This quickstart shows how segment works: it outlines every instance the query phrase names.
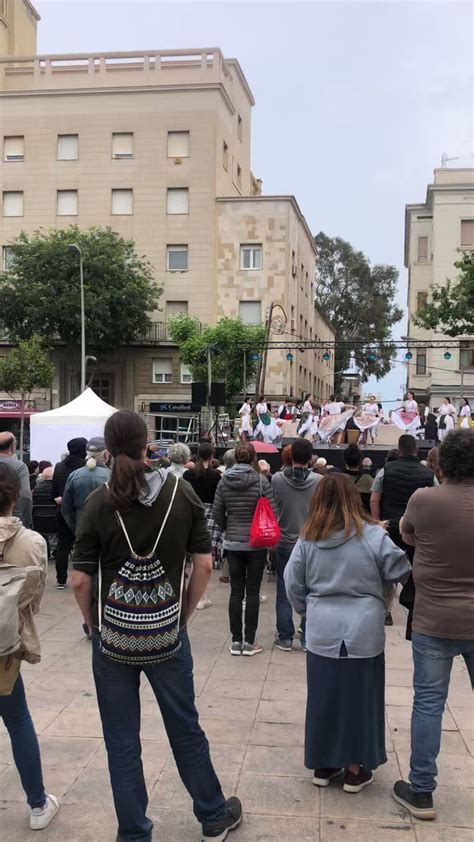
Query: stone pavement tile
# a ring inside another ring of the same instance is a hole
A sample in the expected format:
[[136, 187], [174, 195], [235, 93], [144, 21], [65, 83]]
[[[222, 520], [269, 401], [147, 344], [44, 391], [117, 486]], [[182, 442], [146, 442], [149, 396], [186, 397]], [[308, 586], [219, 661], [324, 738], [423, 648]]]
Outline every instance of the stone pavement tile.
[[285, 652], [277, 648], [272, 648], [270, 662], [274, 665], [286, 666], [294, 660], [297, 666], [301, 665], [304, 671], [306, 668], [306, 655], [296, 641], [293, 646], [292, 652]]
[[48, 735], [58, 736], [79, 737], [102, 737], [102, 727], [98, 710], [85, 712], [83, 711], [74, 710], [69, 712], [60, 712], [55, 719], [48, 727], [44, 733]]
[[90, 712], [88, 711], [98, 712], [98, 707], [97, 698], [95, 692], [85, 691], [86, 692], [77, 693], [69, 704], [64, 709], [64, 713], [71, 713], [75, 711]]
[[272, 701], [282, 701], [301, 702], [306, 703], [307, 691], [306, 681], [290, 681], [292, 680], [281, 681], [267, 680], [263, 686], [262, 699]]
[[387, 755], [388, 761], [377, 769], [374, 773], [374, 777], [377, 783], [385, 782], [392, 783], [400, 779], [400, 769], [396, 753], [387, 751]]
[[256, 722], [251, 735], [250, 740], [250, 745], [277, 746], [304, 746], [304, 729], [302, 725], [297, 725], [278, 722]]
[[[85, 805], [71, 805], [61, 804], [59, 812], [47, 829], [42, 831], [40, 835], [43, 842], [89, 842], [115, 842], [117, 833], [117, 824], [114, 811], [104, 805], [99, 810], [85, 809]], [[18, 803], [13, 803], [2, 808], [1, 823], [2, 840], [10, 842], [38, 842], [38, 832], [29, 830], [28, 818], [29, 813], [26, 807], [19, 809]]]
[[266, 659], [259, 660], [264, 653], [251, 657], [241, 657], [231, 656], [227, 649], [219, 658], [211, 668], [210, 674], [213, 680], [227, 678], [241, 681], [254, 680], [260, 680], [264, 679], [268, 668], [268, 663]]
[[[150, 810], [163, 808], [181, 811], [188, 811], [192, 814], [192, 801], [181, 780], [176, 769], [166, 770], [162, 771], [149, 797]], [[221, 785], [226, 798], [232, 796], [235, 792], [237, 786], [238, 774], [237, 770], [233, 772], [228, 772], [219, 776]]]
[[305, 664], [298, 661], [294, 660], [293, 655], [287, 655], [288, 661], [282, 664], [270, 663], [267, 674], [267, 680], [287, 682], [292, 680], [300, 682], [306, 685], [306, 671]]
[[258, 699], [244, 699], [238, 698], [236, 699], [215, 693], [206, 691], [197, 701], [197, 707], [200, 714], [204, 717], [211, 717], [226, 720], [231, 719], [235, 721], [253, 721], [255, 717], [259, 701]]
[[411, 706], [413, 702], [413, 691], [411, 687], [391, 686], [386, 686], [385, 693], [385, 701], [386, 705], [395, 706]]
[[207, 681], [204, 694], [208, 695], [215, 694], [222, 697], [227, 697], [235, 699], [259, 699], [261, 695], [264, 684], [263, 678], [258, 680], [249, 678], [244, 680], [240, 680], [235, 678], [219, 678], [212, 674]]
[[67, 766], [80, 769], [86, 765], [95, 753], [102, 743], [102, 739], [85, 738], [66, 736], [61, 737], [42, 734], [40, 738], [40, 747], [43, 767]]
[[[412, 707], [410, 706], [401, 706], [386, 705], [386, 713], [390, 727], [392, 731], [399, 728], [405, 729], [410, 728], [411, 721]], [[443, 730], [449, 730], [454, 731], [458, 730], [456, 723], [448, 710], [444, 711], [442, 726]]]
[[239, 745], [248, 743], [253, 727], [253, 722], [227, 720], [214, 718], [200, 717], [200, 724], [206, 735], [212, 747], [213, 743], [235, 744]]
[[45, 731], [50, 724], [54, 721], [57, 716], [57, 711], [50, 711], [36, 707], [33, 709], [29, 709], [34, 723], [36, 734], [39, 735]]
[[474, 755], [474, 730], [461, 730], [461, 736], [467, 746], [468, 750], [470, 751], [471, 755]]
[[[45, 767], [43, 771], [44, 777], [44, 782], [46, 790], [54, 794], [61, 800], [71, 787], [79, 774], [79, 769], [69, 766], [58, 766]], [[16, 767], [12, 764], [8, 770], [0, 777], [0, 802], [9, 802], [13, 801], [18, 802], [25, 803], [26, 799]]]
[[[474, 801], [472, 789], [450, 786], [439, 786], [434, 793], [434, 805], [438, 815], [438, 823], [455, 827], [462, 827], [474, 829]], [[417, 829], [421, 822], [416, 822]]]
[[65, 673], [58, 672], [51, 670], [39, 674], [34, 683], [34, 692], [41, 690], [47, 691], [54, 697], [57, 693], [62, 694], [70, 693], [74, 696], [82, 692], [96, 693], [92, 673], [88, 670], [79, 670], [75, 673]]
[[[459, 732], [455, 731], [442, 731], [441, 746], [441, 752], [440, 756], [444, 756], [444, 754], [468, 754], [468, 750]], [[411, 749], [411, 732], [409, 728], [400, 728], [392, 732], [392, 740], [394, 745], [395, 751], [409, 754]]]
[[462, 730], [474, 730], [474, 710], [464, 707], [450, 706], [450, 710], [455, 720], [457, 727]]
[[155, 710], [154, 715], [150, 716], [141, 715], [141, 720], [140, 735], [142, 741], [149, 741], [168, 742], [168, 738], [164, 726], [159, 709], [157, 704], [155, 702]]
[[302, 746], [257, 746], [252, 745], [248, 746], [242, 770], [243, 773], [249, 773], [284, 776], [297, 776], [312, 777], [313, 772], [304, 768], [304, 752]]
[[235, 835], [235, 842], [319, 842], [320, 838], [318, 825], [319, 821], [317, 817], [298, 818], [300, 817], [265, 816], [248, 814], [244, 812], [243, 822]]
[[322, 818], [321, 823], [321, 842], [342, 842], [346, 839], [350, 842], [416, 842], [415, 830], [411, 824], [392, 823], [385, 820], [377, 821], [354, 821], [350, 819], [330, 819]]
[[411, 669], [386, 669], [385, 678], [386, 687], [392, 686], [405, 687], [412, 687], [413, 683], [413, 670]]
[[307, 778], [299, 777], [279, 777], [246, 773], [241, 775], [237, 793], [243, 805], [244, 812], [262, 815], [298, 816], [296, 817], [311, 816], [315, 817], [319, 816], [319, 792]]
[[321, 816], [333, 818], [367, 819], [368, 816], [373, 821], [382, 821], [386, 823], [407, 823], [405, 811], [391, 798], [392, 784], [375, 782], [358, 794], [345, 793], [342, 788], [342, 783], [338, 781], [325, 789], [321, 790], [322, 799], [321, 808]]
[[[104, 805], [110, 808], [114, 807], [109, 775], [107, 769], [93, 769], [89, 766], [82, 771], [68, 791], [64, 799], [64, 803], [69, 804], [94, 804], [101, 810]], [[146, 784], [153, 784], [156, 777], [148, 780]]]
[[256, 716], [256, 721], [267, 722], [274, 722], [304, 725], [305, 718], [305, 710], [306, 706], [304, 702], [286, 701], [270, 701], [262, 700], [259, 705]]
[[[200, 826], [193, 814], [190, 800], [185, 809], [181, 811], [173, 809], [163, 809], [160, 805], [150, 802], [147, 813], [154, 823], [153, 836], [154, 840], [165, 842], [197, 842], [200, 838], [199, 832]], [[237, 836], [235, 842], [240, 842]]]
[[438, 823], [427, 823], [423, 826], [420, 821], [416, 823], [416, 833], [418, 842], [472, 842], [474, 834], [472, 829], [446, 826]]
[[79, 694], [77, 689], [70, 690], [64, 689], [59, 686], [56, 690], [46, 689], [40, 685], [36, 681], [27, 689], [27, 699], [28, 705], [32, 713], [35, 709], [52, 710], [58, 713], [67, 707]]
[[[474, 787], [474, 758], [466, 754], [445, 754], [437, 761], [438, 773], [437, 779], [440, 786], [467, 787]], [[408, 780], [410, 755], [403, 753], [399, 753], [398, 757], [403, 778]], [[474, 793], [470, 796], [474, 799]]]
[[81, 650], [80, 647], [76, 646], [73, 651], [65, 654], [55, 660], [53, 668], [55, 672], [59, 672], [63, 674], [67, 673], [71, 673], [75, 674], [79, 671], [87, 675], [87, 671], [89, 671], [92, 677], [91, 653], [89, 643], [89, 650]]
[[[234, 774], [238, 774], [241, 770], [246, 748], [244, 745], [239, 746], [227, 744], [215, 744], [210, 746], [212, 762], [218, 776], [224, 776], [228, 773]], [[177, 769], [173, 755], [170, 753], [164, 768], [168, 771]]]
[[[56, 654], [46, 655], [42, 652], [41, 665], [41, 672], [45, 672], [49, 669], [54, 667], [57, 662], [62, 658], [62, 655]], [[25, 661], [22, 664], [21, 671], [23, 676], [30, 673], [35, 673], [39, 676], [39, 664], [30, 664]]]
[[474, 721], [474, 696], [472, 690], [468, 687], [463, 688], [451, 687], [448, 697], [448, 705], [451, 709], [453, 707], [460, 708], [465, 708], [469, 709]]

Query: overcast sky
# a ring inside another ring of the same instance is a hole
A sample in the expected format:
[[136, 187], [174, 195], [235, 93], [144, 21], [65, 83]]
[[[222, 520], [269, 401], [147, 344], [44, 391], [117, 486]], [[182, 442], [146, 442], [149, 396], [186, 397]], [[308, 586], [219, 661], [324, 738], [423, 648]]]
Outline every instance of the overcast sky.
[[[395, 264], [400, 270], [399, 303], [406, 305], [406, 271], [403, 266], [404, 204], [422, 201], [443, 152], [460, 158], [450, 166], [473, 165], [472, 118], [473, 6], [462, 2], [337, 2], [197, 2], [128, 2], [84, 0], [35, 0], [42, 19], [39, 26], [39, 53], [220, 46], [226, 56], [238, 58], [257, 101], [253, 114], [252, 169], [263, 181], [265, 193], [295, 194], [314, 234], [321, 230], [332, 236], [341, 236], [366, 253], [371, 262]], [[392, 374], [375, 388], [387, 399], [399, 398], [405, 377], [404, 365], [396, 365]], [[404, 334], [402, 322], [396, 334]]]

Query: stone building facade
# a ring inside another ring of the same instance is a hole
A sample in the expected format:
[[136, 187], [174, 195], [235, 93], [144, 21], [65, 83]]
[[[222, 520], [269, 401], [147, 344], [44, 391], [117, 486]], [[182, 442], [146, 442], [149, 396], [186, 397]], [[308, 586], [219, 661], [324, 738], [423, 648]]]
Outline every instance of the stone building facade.
[[[182, 401], [190, 398], [190, 377], [168, 335], [167, 322], [174, 314], [185, 312], [210, 325], [225, 314], [255, 320], [255, 308], [245, 306], [245, 301], [260, 301], [260, 317], [263, 321], [271, 301], [278, 301], [288, 314], [288, 333], [308, 339], [333, 333], [314, 307], [313, 280], [316, 254], [312, 235], [294, 197], [265, 197], [250, 168], [252, 94], [238, 61], [226, 58], [216, 49], [36, 56], [36, 25], [38, 17], [29, 0], [0, 0], [0, 98], [2, 158], [0, 164], [0, 244], [4, 269], [9, 263], [9, 245], [22, 230], [108, 225], [123, 236], [135, 240], [138, 253], [150, 261], [163, 292], [151, 332], [134, 345], [98, 362], [92, 385], [101, 396], [116, 405], [146, 410], [152, 400]], [[305, 352], [289, 371], [284, 350], [270, 353], [266, 389], [277, 397], [289, 391], [296, 395], [330, 388], [332, 370], [313, 352]], [[73, 389], [65, 352], [57, 348], [57, 376], [52, 393], [53, 406], [67, 401]], [[260, 259], [249, 247], [261, 245]]]

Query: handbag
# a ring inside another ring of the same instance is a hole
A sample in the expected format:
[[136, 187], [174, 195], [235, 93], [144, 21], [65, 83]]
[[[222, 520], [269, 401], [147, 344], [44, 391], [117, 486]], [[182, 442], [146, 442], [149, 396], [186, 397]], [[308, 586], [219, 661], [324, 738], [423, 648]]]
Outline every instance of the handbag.
[[262, 493], [263, 480], [260, 475], [260, 494], [251, 523], [249, 542], [252, 547], [256, 549], [264, 549], [273, 547], [280, 542], [281, 534], [281, 530], [276, 517], [269, 500]]

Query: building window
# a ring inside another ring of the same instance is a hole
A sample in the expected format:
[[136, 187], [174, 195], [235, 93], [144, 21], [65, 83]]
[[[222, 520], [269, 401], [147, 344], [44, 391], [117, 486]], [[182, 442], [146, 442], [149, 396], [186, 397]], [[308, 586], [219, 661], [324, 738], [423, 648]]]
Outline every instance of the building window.
[[167, 193], [167, 213], [171, 215], [189, 214], [189, 192], [188, 188], [168, 188]]
[[291, 272], [293, 277], [297, 277], [297, 270], [296, 255], [294, 250], [292, 250], [291, 265]]
[[188, 270], [188, 245], [167, 245], [167, 270], [175, 272], [183, 272]]
[[76, 216], [78, 213], [78, 190], [57, 190], [57, 216]]
[[461, 248], [465, 248], [474, 249], [474, 219], [467, 220], [461, 220]]
[[3, 215], [6, 217], [22, 217], [24, 213], [24, 197], [22, 191], [3, 191]]
[[242, 142], [243, 132], [243, 124], [242, 117], [238, 113], [237, 120], [237, 130], [238, 137]]
[[463, 369], [474, 369], [474, 341], [465, 340], [461, 341], [460, 362], [460, 367]]
[[70, 134], [66, 135], [58, 135], [57, 160], [77, 160], [79, 157], [79, 138], [77, 134]]
[[191, 384], [193, 381], [191, 370], [188, 366], [181, 362], [181, 384]]
[[114, 215], [133, 215], [133, 189], [112, 189], [111, 198], [111, 213]]
[[262, 270], [262, 244], [256, 244], [254, 245], [241, 245], [240, 252], [240, 268], [244, 270]]
[[419, 236], [418, 239], [418, 249], [417, 258], [418, 262], [427, 262], [428, 258], [428, 236]]
[[190, 153], [190, 135], [189, 131], [169, 131], [168, 135], [167, 156], [171, 158], [180, 158], [189, 157]]
[[168, 384], [173, 382], [173, 368], [172, 366], [173, 362], [171, 358], [156, 358], [152, 360], [152, 382], [156, 384]]
[[133, 133], [112, 133], [112, 158], [117, 159], [130, 159], [134, 157], [133, 146]]
[[428, 303], [428, 292], [424, 291], [418, 291], [416, 297], [416, 312], [419, 312], [425, 309]]
[[422, 348], [423, 349], [417, 349], [416, 360], [416, 375], [426, 375], [426, 361], [427, 363], [426, 354], [426, 349]]
[[239, 164], [237, 164], [236, 177], [236, 183], [240, 190], [241, 187], [242, 177], [242, 172], [241, 168]]
[[2, 251], [2, 266], [4, 271], [8, 271], [14, 268], [14, 255], [13, 250], [11, 246], [3, 246]]
[[229, 158], [229, 149], [228, 145], [224, 139], [223, 144], [223, 166], [226, 171], [228, 170]]
[[239, 301], [239, 317], [245, 324], [254, 325], [258, 325], [262, 323], [261, 301]]
[[20, 161], [24, 160], [24, 136], [6, 136], [4, 139], [4, 161], [11, 162]]
[[188, 301], [166, 301], [166, 317], [168, 321], [174, 317], [181, 315], [187, 315], [188, 311]]

